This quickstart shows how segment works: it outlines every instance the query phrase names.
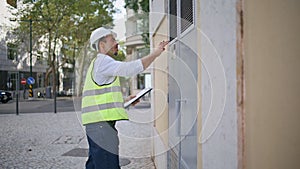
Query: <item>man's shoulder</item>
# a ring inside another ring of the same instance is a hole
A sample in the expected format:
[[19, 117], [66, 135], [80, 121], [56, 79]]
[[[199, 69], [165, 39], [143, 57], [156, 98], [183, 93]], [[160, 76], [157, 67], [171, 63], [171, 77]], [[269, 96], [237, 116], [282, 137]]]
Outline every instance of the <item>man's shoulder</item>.
[[107, 55], [99, 53], [97, 56], [96, 61], [97, 62], [99, 63], [104, 62], [110, 62], [114, 61], [114, 59]]
[[109, 56], [107, 55], [102, 54], [98, 54], [96, 59], [94, 63], [94, 70], [98, 72], [101, 72], [106, 70], [114, 64], [115, 64], [115, 60]]

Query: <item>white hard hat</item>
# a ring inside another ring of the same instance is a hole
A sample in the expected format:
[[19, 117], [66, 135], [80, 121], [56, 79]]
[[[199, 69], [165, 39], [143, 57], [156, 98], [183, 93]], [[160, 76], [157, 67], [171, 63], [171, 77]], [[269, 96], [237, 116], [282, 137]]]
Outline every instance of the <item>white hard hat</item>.
[[[90, 45], [92, 49], [97, 51], [98, 49], [98, 45], [97, 43], [100, 38], [101, 40], [101, 38], [111, 34], [112, 35], [115, 37], [117, 37], [117, 34], [111, 30], [101, 27], [96, 29], [91, 33], [90, 40]], [[94, 45], [95, 43], [95, 47]]]

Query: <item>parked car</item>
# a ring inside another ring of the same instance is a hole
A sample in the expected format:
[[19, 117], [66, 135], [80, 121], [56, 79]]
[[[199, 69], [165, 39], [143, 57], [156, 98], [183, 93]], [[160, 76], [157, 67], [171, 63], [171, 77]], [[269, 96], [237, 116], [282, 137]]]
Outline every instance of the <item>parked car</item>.
[[58, 96], [66, 96], [66, 91], [64, 90], [62, 90], [58, 92]]
[[0, 99], [2, 103], [6, 103], [10, 100], [12, 100], [12, 96], [10, 92], [4, 91], [0, 91]]

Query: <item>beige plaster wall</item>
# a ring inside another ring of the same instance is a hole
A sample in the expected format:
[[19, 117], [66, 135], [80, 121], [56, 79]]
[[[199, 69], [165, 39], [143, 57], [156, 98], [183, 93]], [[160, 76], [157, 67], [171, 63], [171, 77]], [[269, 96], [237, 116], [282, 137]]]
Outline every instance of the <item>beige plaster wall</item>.
[[245, 0], [244, 10], [245, 32], [245, 78], [246, 82], [245, 87], [246, 94], [245, 103], [245, 127], [246, 134], [245, 139], [246, 144], [245, 149], [245, 168], [250, 169], [288, 169], [299, 168], [300, 150], [300, 77], [300, 18], [300, 0]]
[[[202, 143], [200, 138], [202, 129], [202, 111], [201, 98], [202, 100], [201, 93], [201, 77], [202, 79], [201, 72], [201, 54], [201, 46], [199, 45], [196, 52], [198, 53], [198, 59], [198, 82], [197, 80], [198, 86], [197, 91], [198, 95], [198, 99], [199, 105], [198, 104], [197, 126], [197, 134], [198, 138], [197, 142], [197, 167], [198, 169], [202, 169], [203, 162], [202, 161]], [[197, 36], [197, 40], [201, 45], [201, 34], [200, 30], [201, 26], [200, 11], [200, 0], [198, 0], [194, 3], [196, 3], [196, 10], [195, 10], [197, 14], [196, 17]]]
[[[167, 101], [168, 93], [168, 64], [167, 51], [164, 51], [161, 56], [156, 59], [153, 64], [153, 86], [154, 90], [153, 92], [154, 102], [153, 106], [154, 110], [154, 120], [155, 118], [154, 125], [155, 129], [157, 130], [165, 145], [166, 147], [168, 144], [168, 105]], [[153, 45], [154, 49], [159, 43], [160, 42], [164, 40], [168, 40], [167, 25], [167, 20], [165, 16], [157, 30], [153, 36]]]

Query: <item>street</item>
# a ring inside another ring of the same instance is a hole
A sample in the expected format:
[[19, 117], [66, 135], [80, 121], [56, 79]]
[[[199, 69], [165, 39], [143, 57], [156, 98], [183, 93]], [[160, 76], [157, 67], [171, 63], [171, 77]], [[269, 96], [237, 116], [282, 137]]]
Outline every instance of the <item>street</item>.
[[[36, 98], [33, 100], [23, 100], [23, 99], [19, 101], [19, 112], [20, 114], [25, 113], [38, 113], [53, 112], [54, 114], [54, 99], [42, 99]], [[57, 108], [57, 112], [66, 112], [75, 111], [76, 106], [76, 110], [80, 110], [80, 98], [70, 97], [57, 97], [57, 101], [56, 104]], [[4, 104], [0, 103], [0, 114], [16, 114], [16, 99], [14, 98], [13, 100], [8, 102]]]
[[[46, 168], [69, 169], [83, 169], [87, 158], [88, 147], [86, 139], [85, 130], [81, 123], [80, 116], [80, 112], [72, 111], [77, 102], [74, 103], [72, 98], [58, 98], [58, 114], [52, 113], [53, 109], [53, 100], [44, 100], [24, 101], [20, 102], [20, 116], [15, 116], [15, 101], [11, 101], [7, 104], [0, 104], [0, 129], [0, 168]], [[119, 121], [116, 126], [119, 132], [120, 144], [120, 164], [122, 169], [130, 169], [134, 168], [149, 169], [154, 169], [155, 167], [151, 159], [151, 126], [153, 125], [151, 121], [151, 109], [139, 109], [131, 108], [128, 112], [131, 121]]]

